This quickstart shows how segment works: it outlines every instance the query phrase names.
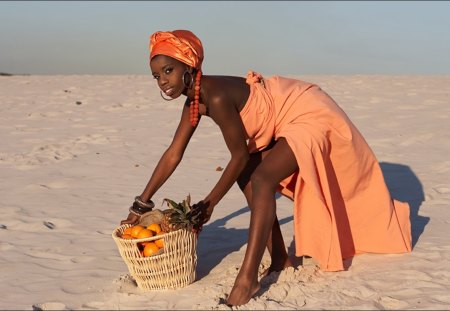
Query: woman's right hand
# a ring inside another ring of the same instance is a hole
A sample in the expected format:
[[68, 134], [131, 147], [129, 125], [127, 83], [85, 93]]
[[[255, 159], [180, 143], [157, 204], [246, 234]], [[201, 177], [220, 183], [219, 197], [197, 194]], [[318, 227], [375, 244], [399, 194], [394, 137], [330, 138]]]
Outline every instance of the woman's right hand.
[[194, 215], [198, 214], [199, 216], [199, 227], [201, 227], [210, 220], [214, 207], [209, 204], [207, 204], [203, 201], [200, 201], [192, 206], [193, 208], [193, 213]]
[[140, 216], [138, 216], [133, 213], [129, 213], [127, 218], [128, 219], [122, 220], [120, 224], [122, 225], [126, 224], [135, 225], [139, 222]]

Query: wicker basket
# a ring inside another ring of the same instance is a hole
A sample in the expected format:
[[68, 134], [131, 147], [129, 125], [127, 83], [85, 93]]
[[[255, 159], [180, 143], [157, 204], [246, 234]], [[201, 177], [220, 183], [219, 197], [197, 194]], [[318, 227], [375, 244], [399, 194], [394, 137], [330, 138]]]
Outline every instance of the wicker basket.
[[[130, 227], [130, 225], [122, 225], [113, 231], [112, 236], [118, 247], [120, 253], [128, 268], [131, 275], [136, 281], [139, 286], [143, 291], [181, 288], [195, 281], [197, 261], [197, 235], [193, 232], [188, 230], [182, 229], [161, 235], [142, 239], [125, 239], [119, 238], [126, 228]], [[138, 247], [138, 243], [157, 240], [162, 238], [164, 241], [164, 248], [156, 255], [148, 257], [142, 257]]]

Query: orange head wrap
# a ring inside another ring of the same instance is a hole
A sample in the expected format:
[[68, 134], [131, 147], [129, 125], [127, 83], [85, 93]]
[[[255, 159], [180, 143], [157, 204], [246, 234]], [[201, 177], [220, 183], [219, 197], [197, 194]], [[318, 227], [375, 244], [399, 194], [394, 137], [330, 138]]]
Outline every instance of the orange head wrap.
[[165, 55], [176, 59], [196, 69], [200, 69], [203, 59], [203, 49], [201, 41], [191, 32], [187, 30], [175, 30], [166, 32], [158, 31], [151, 35], [150, 40], [150, 60], [157, 55]]

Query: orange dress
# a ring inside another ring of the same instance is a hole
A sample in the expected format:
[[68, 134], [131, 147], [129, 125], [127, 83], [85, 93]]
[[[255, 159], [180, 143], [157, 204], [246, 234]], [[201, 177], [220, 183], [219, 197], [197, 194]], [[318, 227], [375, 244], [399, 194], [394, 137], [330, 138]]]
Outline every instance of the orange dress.
[[323, 271], [338, 271], [344, 269], [343, 260], [360, 253], [402, 253], [411, 251], [411, 227], [409, 217], [409, 205], [392, 199], [388, 190], [379, 164], [374, 154], [360, 133], [341, 108], [322, 90], [316, 85], [298, 80], [276, 76], [263, 80], [260, 75], [250, 72], [247, 82], [250, 86], [250, 94], [248, 100], [240, 114], [248, 136], [248, 148], [251, 153], [263, 150], [273, 140], [284, 136], [295, 155], [300, 170], [279, 184], [279, 192], [294, 200], [294, 225], [296, 256], [308, 255], [316, 259]]

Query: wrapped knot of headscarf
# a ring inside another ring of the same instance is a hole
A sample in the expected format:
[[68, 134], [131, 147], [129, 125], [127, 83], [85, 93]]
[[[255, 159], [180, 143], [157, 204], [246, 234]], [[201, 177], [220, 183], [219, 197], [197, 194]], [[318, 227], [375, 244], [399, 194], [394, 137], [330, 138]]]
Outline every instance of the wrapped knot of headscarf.
[[158, 31], [151, 35], [150, 40], [150, 60], [157, 55], [164, 55], [169, 56], [197, 69], [201, 69], [201, 65], [204, 57], [203, 52], [203, 47], [201, 41], [191, 32], [187, 30], [175, 30], [173, 31]]

